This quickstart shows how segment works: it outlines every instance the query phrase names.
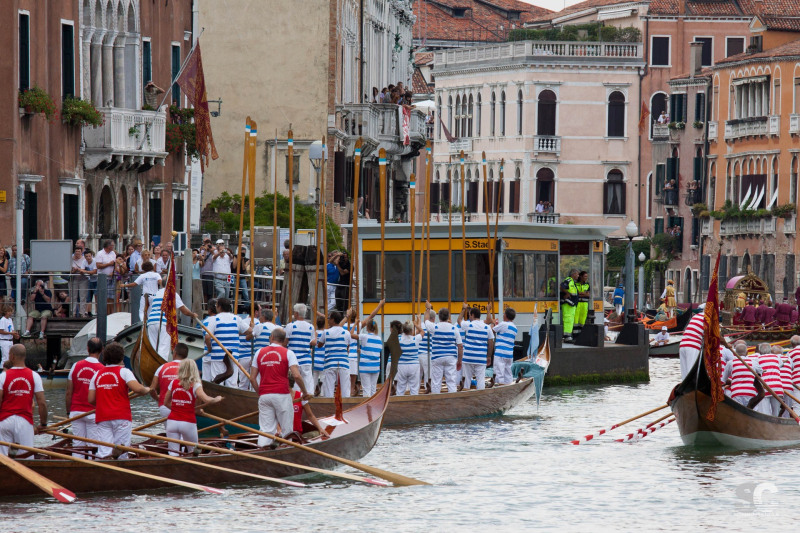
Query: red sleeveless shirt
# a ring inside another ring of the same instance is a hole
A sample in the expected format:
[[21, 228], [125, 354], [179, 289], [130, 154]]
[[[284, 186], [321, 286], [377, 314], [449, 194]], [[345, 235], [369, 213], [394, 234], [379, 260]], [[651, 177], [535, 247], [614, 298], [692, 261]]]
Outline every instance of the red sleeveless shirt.
[[26, 367], [13, 367], [6, 370], [5, 380], [3, 386], [3, 393], [2, 402], [0, 405], [0, 420], [4, 420], [12, 416], [20, 416], [27, 420], [29, 423], [33, 424], [34, 381], [32, 370]]
[[99, 371], [94, 378], [96, 394], [96, 423], [112, 420], [132, 420], [127, 382], [119, 375], [125, 368], [121, 366], [109, 366]]

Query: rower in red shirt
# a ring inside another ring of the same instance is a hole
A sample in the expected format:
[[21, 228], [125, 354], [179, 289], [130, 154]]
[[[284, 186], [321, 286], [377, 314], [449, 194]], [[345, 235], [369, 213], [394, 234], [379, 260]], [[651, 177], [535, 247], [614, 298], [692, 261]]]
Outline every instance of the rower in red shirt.
[[[251, 382], [258, 387], [259, 399], [259, 425], [262, 432], [276, 434], [279, 423], [281, 430], [281, 436], [285, 436], [293, 431], [293, 417], [292, 398], [288, 377], [290, 372], [302, 392], [302, 398], [306, 400], [310, 398], [300, 372], [295, 354], [286, 348], [287, 343], [285, 329], [278, 327], [273, 330], [270, 339], [272, 344], [260, 350], [250, 371]], [[273, 444], [273, 440], [259, 435], [258, 443], [261, 448]]]
[[[119, 343], [113, 342], [104, 348], [103, 353], [104, 368], [97, 373], [89, 384], [88, 402], [96, 407], [96, 420], [98, 439], [116, 445], [130, 446], [132, 429], [129, 390], [141, 396], [150, 393], [150, 388], [139, 384], [131, 371], [123, 366], [124, 354], [123, 347]], [[97, 454], [99, 458], [104, 458], [112, 455], [114, 448], [107, 446], [98, 446]], [[125, 460], [128, 453], [123, 453], [117, 457]]]
[[746, 305], [743, 309], [741, 315], [741, 320], [745, 325], [750, 326], [754, 326], [756, 322], [756, 308], [753, 304], [753, 300], [749, 300]]
[[181, 361], [188, 357], [188, 346], [183, 343], [177, 343], [173, 353], [173, 360], [162, 365], [156, 370], [150, 386], [150, 394], [153, 399], [157, 400], [160, 413], [162, 417], [168, 417], [170, 413], [170, 409], [165, 405], [165, 399], [169, 385], [176, 379], [178, 379], [178, 369]]
[[[69, 372], [65, 397], [66, 408], [70, 418], [81, 415], [86, 412], [93, 411], [95, 407], [88, 402], [89, 385], [92, 379], [98, 371], [104, 368], [103, 364], [99, 361], [103, 348], [101, 340], [95, 336], [87, 342], [88, 357], [74, 364]], [[95, 414], [91, 414], [72, 422], [72, 431], [75, 436], [97, 439]], [[83, 454], [74, 454], [79, 457]]]
[[[176, 378], [166, 387], [164, 403], [169, 412], [166, 424], [166, 437], [198, 443], [198, 435], [195, 411], [198, 398], [206, 404], [217, 403], [222, 400], [223, 396], [210, 397], [203, 391], [199, 371], [195, 361], [184, 357], [180, 362]], [[169, 442], [168, 446], [170, 455], [179, 455], [180, 444]], [[183, 345], [188, 355], [188, 347], [180, 342], [176, 347]], [[188, 447], [186, 451], [190, 453], [194, 451], [195, 447]]]
[[292, 403], [294, 416], [293, 421], [293, 431], [301, 435], [303, 434], [303, 426], [302, 422], [304, 413], [308, 421], [315, 426], [325, 439], [324, 430], [312, 410], [310, 405], [307, 400], [303, 400], [302, 393], [297, 385], [290, 378], [290, 383], [292, 386]]
[[[16, 344], [9, 349], [9, 361], [13, 365], [0, 375], [0, 440], [27, 446], [33, 446], [33, 436], [46, 426], [48, 413], [41, 377], [25, 366], [26, 350], [23, 344]], [[35, 398], [37, 404], [40, 424], [34, 431], [33, 410], [33, 402]], [[8, 456], [8, 448], [0, 445], [0, 453]]]

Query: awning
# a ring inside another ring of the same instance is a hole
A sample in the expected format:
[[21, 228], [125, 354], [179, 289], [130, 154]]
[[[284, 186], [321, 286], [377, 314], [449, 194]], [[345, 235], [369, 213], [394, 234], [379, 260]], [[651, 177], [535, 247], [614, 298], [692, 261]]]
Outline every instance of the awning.
[[599, 12], [597, 16], [597, 20], [607, 20], [623, 18], [631, 17], [636, 10], [632, 8], [628, 8], [626, 9], [619, 9], [615, 10], [603, 11]]
[[755, 83], [763, 83], [768, 81], [768, 76], [757, 76], [753, 77], [750, 77], [733, 80], [732, 85], [736, 86], [741, 85]]

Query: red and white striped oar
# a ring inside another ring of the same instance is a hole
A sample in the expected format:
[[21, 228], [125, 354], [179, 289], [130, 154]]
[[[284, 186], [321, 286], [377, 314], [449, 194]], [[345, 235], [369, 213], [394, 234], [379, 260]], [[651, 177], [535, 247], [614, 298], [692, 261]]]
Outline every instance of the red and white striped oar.
[[595, 438], [624, 425], [638, 419], [668, 407], [669, 405], [665, 404], [661, 406], [650, 410], [624, 421], [614, 425], [607, 429], [602, 429], [592, 434], [587, 435], [575, 440], [569, 441], [570, 444], [577, 445], [593, 440]]
[[619, 442], [623, 443], [630, 442], [635, 442], [651, 434], [657, 430], [675, 421], [674, 416], [673, 418], [654, 426], [644, 429], [640, 429], [636, 431], [638, 432], [631, 433], [620, 439], [615, 439], [615, 442]]

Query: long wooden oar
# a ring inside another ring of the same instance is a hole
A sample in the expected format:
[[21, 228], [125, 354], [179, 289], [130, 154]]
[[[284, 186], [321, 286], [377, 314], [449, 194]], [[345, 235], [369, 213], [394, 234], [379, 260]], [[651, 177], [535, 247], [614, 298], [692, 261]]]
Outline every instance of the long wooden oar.
[[734, 356], [738, 358], [760, 383], [764, 389], [770, 393], [773, 397], [777, 399], [781, 406], [800, 424], [800, 418], [774, 391], [755, 371], [744, 359], [744, 358], [734, 351]]
[[652, 427], [668, 418], [672, 417], [673, 413], [670, 411], [669, 413], [663, 416], [648, 424], [642, 428], [638, 428], [633, 432], [620, 439], [614, 439], [618, 442], [627, 442], [631, 440], [638, 435], [643, 436], [647, 435], [647, 431]]
[[423, 485], [428, 485], [428, 483], [373, 467], [347, 459], [338, 457], [316, 449], [296, 443], [268, 433], [257, 430], [241, 424], [203, 413], [204, 416], [230, 425], [268, 438], [281, 443], [342, 463], [367, 473], [389, 481], [398, 486]]
[[89, 460], [55, 452], [47, 449], [31, 447], [10, 443], [0, 442], [0, 445], [10, 446], [34, 453], [39, 453], [60, 459], [82, 463], [87, 465], [132, 475], [196, 490], [207, 492], [213, 494], [224, 494], [222, 490], [197, 484], [136, 471], [116, 466], [100, 460]]
[[578, 445], [589, 441], [612, 430], [643, 417], [668, 407], [668, 404], [663, 405], [640, 414], [619, 423], [613, 425], [607, 429], [602, 429], [592, 434], [586, 435], [578, 439], [573, 440], [568, 442], [574, 445]]
[[[72, 422], [94, 414], [96, 413], [96, 409], [79, 414], [73, 417], [65, 418], [58, 422], [42, 428], [41, 432], [52, 430], [59, 427], [72, 423]], [[128, 395], [129, 400], [139, 396], [135, 393], [131, 391]]]
[[[117, 445], [93, 439], [66, 434], [50, 430], [50, 434], [66, 439], [72, 439], [100, 446], [106, 446], [124, 451], [137, 453], [174, 461], [201, 467], [272, 482], [297, 487], [306, 487], [306, 485], [301, 483], [242, 471], [181, 457], [164, 454], [145, 449], [122, 445]], [[220, 449], [220, 452], [224, 453], [225, 449]]]
[[[649, 435], [661, 428], [675, 421], [675, 417], [673, 417], [668, 420], [657, 425], [654, 423], [645, 429], [640, 429], [633, 433], [629, 434], [624, 437], [619, 439], [615, 439], [615, 442], [619, 442], [623, 443], [628, 442], [636, 442]], [[668, 416], [672, 416], [671, 412]]]
[[[45, 477], [17, 461], [1, 453], [0, 454], [0, 462], [14, 472], [56, 499], [60, 502], [65, 503], [71, 503], [76, 500], [75, 494], [60, 485]], [[7, 446], [13, 446], [13, 444], [0, 441], [0, 445]]]
[[[319, 473], [330, 476], [382, 486], [388, 486], [389, 484], [383, 481], [346, 473], [333, 471], [284, 461], [266, 456], [243, 452], [226, 448], [215, 447], [181, 440], [147, 433], [134, 431], [133, 434], [143, 437], [181, 444], [195, 446], [201, 449], [218, 452], [221, 450], [228, 454], [246, 457], [298, 469]], [[243, 426], [249, 432], [255, 432], [250, 428]], [[229, 425], [232, 421], [229, 420], [224, 422]]]
[[222, 348], [225, 353], [233, 362], [245, 376], [247, 376], [252, 385], [253, 385], [254, 389], [258, 390], [259, 385], [250, 375], [238, 361], [213, 333], [211, 333], [208, 329], [202, 322], [199, 318], [195, 317], [196, 322], [200, 325], [205, 332]]
[[[198, 430], [198, 434], [222, 427], [226, 423], [218, 423], [211, 425]], [[256, 411], [242, 415], [236, 417], [229, 420], [235, 421], [239, 421], [253, 416], [257, 416], [259, 413], [259, 411]], [[142, 428], [136, 428], [134, 431], [140, 430]]]

